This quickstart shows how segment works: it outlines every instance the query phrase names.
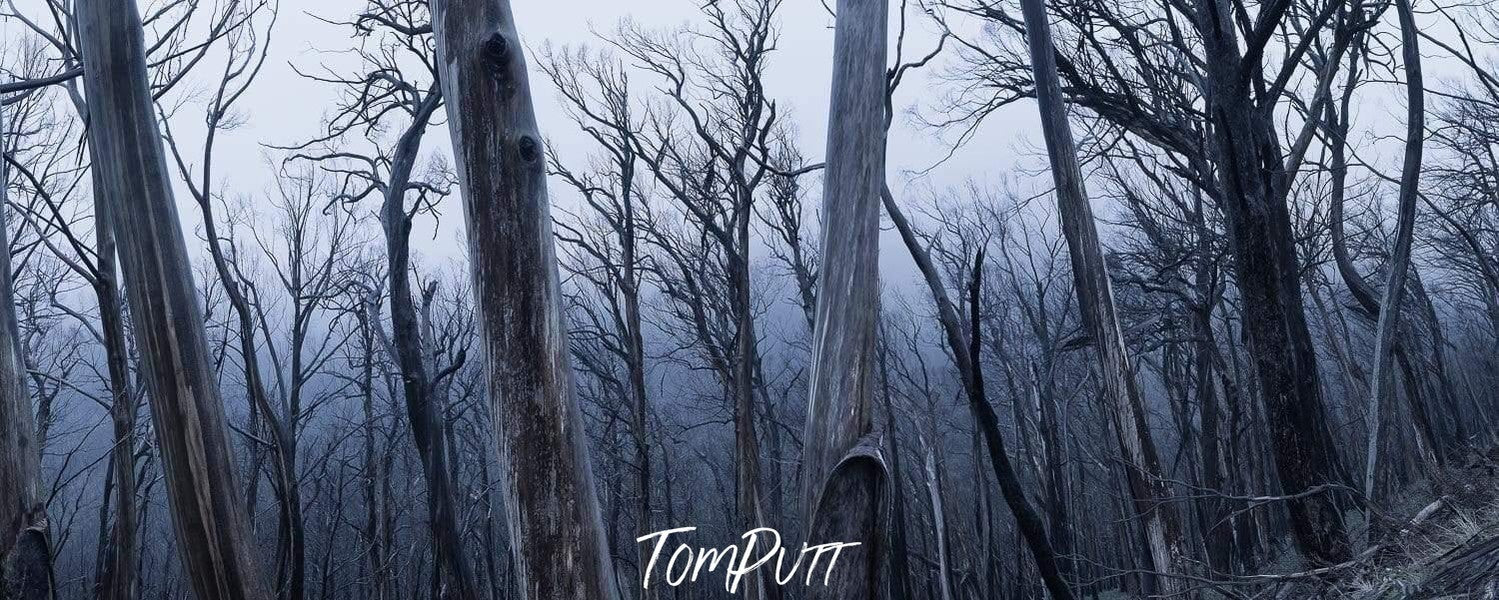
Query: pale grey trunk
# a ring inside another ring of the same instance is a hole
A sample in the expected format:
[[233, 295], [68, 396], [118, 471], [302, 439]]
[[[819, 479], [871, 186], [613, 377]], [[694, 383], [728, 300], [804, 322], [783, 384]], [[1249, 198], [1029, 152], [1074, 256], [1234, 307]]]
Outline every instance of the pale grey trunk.
[[199, 599], [266, 600], [271, 597], [254, 561], [254, 548], [242, 509], [223, 408], [215, 380], [202, 317], [168, 175], [147, 80], [142, 26], [136, 4], [128, 0], [92, 0], [78, 4], [78, 15], [82, 53], [88, 66], [84, 79], [90, 110], [89, 135], [105, 189], [98, 190], [98, 202], [107, 203], [108, 224], [117, 238], [133, 316], [159, 445], [179, 552], [192, 587]]
[[929, 503], [931, 507], [935, 539], [934, 544], [936, 555], [936, 576], [940, 593], [940, 600], [951, 600], [953, 597], [951, 589], [951, 573], [948, 549], [948, 535], [935, 455], [929, 446], [924, 451], [923, 467], [929, 495]]
[[1395, 0], [1402, 36], [1402, 51], [1407, 79], [1407, 135], [1399, 194], [1397, 229], [1389, 276], [1383, 291], [1376, 333], [1375, 355], [1368, 416], [1369, 434], [1364, 485], [1365, 496], [1372, 504], [1379, 496], [1382, 477], [1380, 462], [1388, 442], [1386, 438], [1389, 386], [1393, 381], [1392, 372], [1394, 334], [1399, 327], [1401, 308], [1404, 298], [1412, 247], [1424, 136], [1424, 90], [1418, 42], [1419, 38], [1409, 0]]
[[[1021, 0], [1043, 133], [1048, 151], [1062, 229], [1066, 237], [1080, 312], [1099, 362], [1099, 378], [1123, 453], [1134, 507], [1142, 520], [1154, 571], [1168, 574], [1158, 578], [1158, 591], [1168, 595], [1178, 590], [1180, 581], [1169, 576], [1181, 572], [1184, 557], [1181, 528], [1169, 503], [1170, 492], [1162, 480], [1158, 459], [1115, 308], [1111, 286], [1077, 156], [1057, 73], [1051, 34], [1043, 0]], [[1053, 537], [1066, 534], [1053, 531]]]
[[[48, 538], [48, 523], [41, 492], [40, 457], [35, 423], [15, 306], [7, 224], [0, 217], [0, 600], [52, 598], [52, 568]], [[0, 160], [0, 211], [5, 205], [8, 186], [8, 170], [4, 160]], [[4, 151], [4, 141], [0, 138], [0, 152]]]
[[448, 120], [465, 211], [478, 319], [503, 475], [501, 481], [515, 559], [518, 594], [523, 599], [609, 600], [617, 595], [598, 505], [580, 409], [575, 400], [563, 320], [550, 210], [546, 193], [543, 144], [535, 122], [523, 50], [507, 0], [435, 0], [432, 5], [440, 78], [449, 109]]
[[822, 264], [817, 287], [802, 475], [803, 505], [808, 517], [808, 543], [860, 542], [853, 561], [828, 586], [811, 588], [811, 596], [846, 599], [875, 597], [884, 554], [881, 530], [887, 481], [886, 468], [878, 452], [850, 454], [872, 430], [876, 336], [879, 313], [878, 245], [881, 189], [884, 182], [887, 8], [886, 0], [838, 0], [835, 35], [831, 100], [822, 218]]

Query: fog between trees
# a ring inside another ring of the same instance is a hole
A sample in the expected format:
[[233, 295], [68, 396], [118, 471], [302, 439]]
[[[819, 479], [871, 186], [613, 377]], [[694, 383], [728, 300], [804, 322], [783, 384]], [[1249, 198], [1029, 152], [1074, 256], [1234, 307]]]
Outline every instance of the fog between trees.
[[[1, 4], [0, 111], [6, 255], [0, 277], [0, 598], [458, 599], [758, 598], [1430, 598], [1499, 593], [1499, 204], [1497, 11], [1488, 5], [1398, 0], [1217, 2], [837, 0], [826, 4], [828, 122], [803, 119], [770, 75], [797, 59], [779, 46], [787, 7], [779, 0], [682, 2], [688, 21], [594, 23], [590, 37], [558, 40], [531, 29], [506, 0], [363, 0], [346, 12], [267, 0], [13, 0]], [[729, 593], [722, 572], [677, 586], [637, 537], [684, 526], [683, 544], [723, 549], [760, 526], [779, 530], [792, 561], [802, 543], [855, 542], [822, 584], [779, 583], [772, 567], [747, 573]], [[318, 128], [267, 138], [248, 99], [270, 87], [282, 45], [312, 47], [289, 61], [294, 75], [329, 92], [329, 104], [285, 96], [279, 110], [322, 114]], [[930, 176], [978, 153], [996, 167], [951, 186]], [[894, 167], [892, 153], [921, 144], [936, 148], [917, 171]], [[1037, 132], [1027, 143], [993, 144], [995, 127]], [[261, 162], [225, 156], [230, 142], [260, 144]], [[293, 13], [322, 23], [316, 40], [285, 24]]]

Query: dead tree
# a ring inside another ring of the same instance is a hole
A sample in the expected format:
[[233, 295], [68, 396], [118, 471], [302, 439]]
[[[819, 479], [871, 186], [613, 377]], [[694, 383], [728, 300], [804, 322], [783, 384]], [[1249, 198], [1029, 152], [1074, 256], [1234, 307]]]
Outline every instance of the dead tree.
[[135, 3], [122, 0], [104, 0], [80, 4], [78, 18], [83, 60], [88, 67], [83, 83], [90, 103], [90, 138], [105, 187], [99, 191], [101, 202], [109, 203], [109, 224], [119, 241], [132, 314], [159, 443], [180, 554], [198, 597], [258, 600], [271, 598], [256, 563], [236, 479], [223, 408], [214, 377], [204, 326], [158, 133], [148, 81], [141, 20]]
[[504, 473], [501, 478], [521, 599], [615, 599], [616, 583], [602, 527], [585, 434], [570, 372], [545, 175], [545, 152], [536, 125], [524, 53], [508, 0], [438, 0], [431, 5], [439, 78], [450, 107], [448, 117], [468, 233], [471, 268], [488, 389]]
[[[458, 522], [452, 451], [446, 444], [445, 425], [440, 419], [436, 390], [448, 373], [434, 372], [426, 363], [412, 273], [410, 238], [414, 218], [432, 210], [437, 199], [449, 193], [443, 174], [424, 177], [416, 172], [422, 139], [444, 102], [436, 81], [436, 59], [432, 51], [432, 29], [426, 3], [412, 0], [373, 0], [351, 23], [359, 37], [376, 37], [375, 48], [361, 51], [363, 73], [351, 76], [308, 74], [310, 78], [343, 86], [344, 95], [323, 136], [299, 146], [291, 159], [317, 162], [343, 181], [336, 200], [354, 203], [372, 196], [382, 199], [378, 212], [385, 243], [391, 328], [388, 345], [401, 376], [401, 387], [428, 494], [428, 508], [436, 560], [449, 591], [463, 600], [474, 598], [479, 594]], [[368, 151], [344, 146], [322, 147], [340, 140], [345, 142], [384, 127], [398, 117], [406, 117], [392, 148], [376, 147]]]
[[[129, 354], [114, 235], [109, 223], [109, 204], [95, 199], [94, 247], [88, 247], [61, 214], [63, 198], [42, 198], [48, 206], [48, 225], [63, 236], [72, 258], [63, 260], [93, 289], [99, 327], [88, 327], [104, 348], [110, 395], [109, 411], [115, 436], [104, 498], [113, 504], [113, 519], [107, 539], [103, 540], [95, 585], [99, 597], [108, 600], [130, 600], [137, 596], [141, 519], [139, 515], [136, 424], [141, 395], [132, 391], [132, 359]], [[171, 91], [220, 41], [243, 25], [235, 6], [217, 7], [211, 11], [194, 4], [172, 3], [155, 8], [149, 17], [158, 24], [147, 47], [152, 96], [157, 99]], [[7, 91], [29, 89], [41, 84], [61, 86], [78, 119], [87, 122], [89, 110], [77, 76], [84, 72], [77, 36], [66, 28], [76, 24], [71, 4], [47, 3], [48, 15], [42, 18], [22, 12], [6, 15], [20, 22], [55, 52], [64, 69], [59, 74], [3, 86]], [[96, 194], [107, 187], [97, 169], [90, 169], [90, 181]], [[20, 169], [39, 194], [43, 192], [40, 181], [45, 175]], [[95, 148], [88, 144], [89, 164], [97, 164]], [[203, 38], [188, 35], [203, 26]]]
[[974, 334], [978, 332], [978, 274], [982, 266], [981, 252], [974, 269], [975, 279], [969, 283], [971, 331], [965, 332], [959, 319], [957, 306], [952, 302], [928, 250], [922, 246], [918, 234], [885, 186], [882, 190], [882, 203], [915, 262], [937, 305], [938, 317], [949, 350], [953, 357], [973, 414], [982, 434], [998, 484], [1049, 592], [1057, 600], [1070, 600], [1075, 597], [1058, 569], [1058, 558], [1039, 514], [1026, 496], [1008, 456], [996, 413], [987, 398], [976, 355], [982, 344], [973, 342]]
[[[1244, 306], [1244, 323], [1254, 368], [1275, 439], [1273, 446], [1280, 479], [1288, 492], [1296, 493], [1332, 481], [1343, 481], [1323, 401], [1310, 331], [1306, 324], [1291, 225], [1285, 199], [1295, 167], [1276, 177], [1266, 173], [1266, 165], [1285, 165], [1286, 158], [1275, 145], [1273, 118], [1250, 89], [1250, 81], [1263, 81], [1260, 55], [1291, 3], [1278, 1], [1263, 7], [1253, 31], [1241, 41], [1237, 21], [1215, 0], [1196, 0], [1196, 10], [1204, 17], [1198, 27], [1204, 41], [1208, 120], [1213, 124], [1211, 141], [1217, 150], [1222, 205], [1228, 226], [1238, 287]], [[1297, 543], [1315, 560], [1336, 563], [1348, 558], [1349, 546], [1336, 501], [1324, 493], [1292, 502], [1288, 506]]]
[[879, 199], [885, 176], [887, 2], [883, 0], [841, 0], [837, 3], [830, 115], [822, 214], [821, 269], [818, 275], [807, 410], [802, 463], [802, 506], [807, 515], [808, 542], [853, 541], [863, 544], [855, 566], [841, 569], [831, 585], [811, 591], [814, 598], [875, 598], [880, 594], [885, 552], [882, 529], [889, 476], [878, 444], [864, 440], [873, 430], [877, 332], [879, 316]]
[[[8, 226], [0, 218], [0, 250], [4, 250], [4, 256], [0, 256], [0, 599], [52, 598], [53, 594], [51, 547], [48, 538], [48, 521], [41, 488], [40, 452], [19, 327], [15, 312]], [[9, 182], [7, 160], [0, 160], [0, 207], [5, 206]], [[0, 136], [0, 153], [5, 153], [5, 141]]]
[[1181, 526], [1171, 505], [1165, 503], [1171, 492], [1161, 478], [1161, 467], [1114, 304], [1113, 293], [1072, 137], [1056, 67], [1052, 38], [1043, 0], [1023, 0], [1022, 6], [1043, 133], [1049, 157], [1061, 225], [1068, 244], [1079, 308], [1099, 363], [1099, 375], [1121, 448], [1135, 508], [1142, 519], [1153, 570], [1168, 575], [1158, 580], [1157, 592], [1170, 595], [1181, 588], [1180, 581], [1170, 578], [1185, 567], [1186, 552], [1183, 546]]
[[1377, 328], [1369, 410], [1369, 438], [1365, 464], [1364, 493], [1367, 501], [1374, 502], [1381, 497], [1381, 459], [1389, 442], [1385, 434], [1390, 418], [1386, 399], [1391, 393], [1387, 386], [1393, 381], [1392, 368], [1394, 335], [1399, 327], [1401, 308], [1405, 294], [1411, 256], [1422, 162], [1422, 153], [1425, 134], [1424, 107], [1424, 86], [1419, 48], [1419, 35], [1409, 0], [1394, 0], [1400, 25], [1407, 92], [1407, 122], [1404, 158], [1399, 186], [1398, 215], [1395, 243], [1390, 264], [1390, 273], [1383, 291]]
[[[602, 298], [597, 302], [579, 301], [578, 308], [587, 314], [576, 327], [625, 366], [629, 429], [633, 444], [638, 496], [635, 530], [639, 536], [654, 532], [652, 437], [648, 424], [652, 412], [646, 388], [647, 367], [641, 306], [645, 273], [644, 232], [649, 210], [648, 194], [637, 183], [639, 163], [634, 137], [632, 100], [628, 72], [610, 56], [602, 53], [594, 60], [583, 49], [573, 53], [564, 50], [544, 55], [540, 66], [566, 102], [570, 117], [604, 150], [593, 169], [586, 172], [566, 168], [555, 152], [550, 153], [552, 174], [561, 178], [580, 193], [586, 210], [569, 222], [559, 222], [558, 240], [577, 250], [572, 260], [562, 260], [570, 276]], [[637, 568], [642, 575], [648, 562], [644, 555], [650, 548], [642, 543]], [[648, 598], [658, 595], [658, 587], [643, 591]], [[603, 373], [585, 362], [584, 371]]]
[[[636, 139], [638, 155], [666, 194], [680, 207], [699, 255], [688, 261], [679, 252], [682, 242], [656, 244], [683, 272], [682, 283], [662, 282], [668, 298], [683, 290], [696, 301], [707, 295], [723, 295], [724, 307], [711, 316], [696, 303], [687, 320], [720, 376], [733, 410], [736, 518], [744, 531], [770, 523], [765, 498], [760, 432], [772, 405], [766, 386], [756, 325], [751, 262], [751, 224], [757, 197], [772, 174], [770, 140], [782, 121], [764, 86], [765, 69], [776, 40], [775, 17], [780, 3], [774, 0], [737, 0], [701, 6], [705, 29], [686, 28], [661, 36], [627, 24], [610, 42], [659, 83], [663, 97], [644, 118]], [[706, 263], [714, 279], [691, 281], [687, 266]], [[761, 571], [745, 588], [746, 595], [755, 596], [766, 575]], [[768, 585], [763, 592], [776, 598], [780, 586]]]
[[[1343, 4], [1335, 1], [1309, 7], [1284, 0], [1262, 3], [1256, 16], [1216, 0], [1197, 0], [1193, 3], [1153, 5], [1130, 11], [1109, 3], [1079, 4], [1074, 11], [1055, 11], [1068, 32], [1064, 42], [1055, 45], [1059, 74], [1074, 103], [1090, 112], [1113, 139], [1141, 140], [1170, 155], [1174, 171], [1217, 201], [1225, 216], [1255, 380], [1264, 401], [1279, 480], [1290, 493], [1349, 478], [1339, 461], [1320, 386], [1312, 337], [1303, 312], [1296, 243], [1287, 201], [1319, 122], [1311, 116], [1285, 144], [1275, 115], [1282, 104], [1323, 105], [1337, 69], [1325, 68], [1311, 76], [1315, 88], [1309, 98], [1292, 98], [1309, 44], [1299, 42], [1319, 36]], [[964, 39], [977, 78], [991, 78], [981, 98], [964, 96], [952, 105], [954, 123], [970, 124], [1031, 93], [1030, 77], [1015, 77], [1018, 53]], [[1323, 492], [1287, 502], [1298, 547], [1318, 561], [1340, 562], [1348, 557], [1348, 543], [1336, 497]], [[953, 13], [973, 16], [996, 26], [984, 30], [992, 37], [1003, 28], [1023, 36], [1023, 24], [1000, 5], [978, 2], [944, 3]], [[1285, 57], [1266, 61], [1267, 47], [1277, 40], [1283, 41]], [[1350, 39], [1336, 36], [1331, 55], [1340, 57]], [[1279, 72], [1268, 72], [1266, 62], [1280, 64]], [[1101, 42], [1117, 35], [1124, 43]], [[1205, 110], [1191, 108], [1206, 98]]]
[[[211, 261], [235, 317], [243, 382], [251, 405], [251, 429], [266, 436], [271, 453], [278, 520], [278, 580], [277, 590], [281, 597], [299, 600], [306, 595], [305, 528], [297, 464], [300, 387], [306, 373], [292, 373], [291, 401], [274, 406], [261, 356], [261, 331], [268, 331], [256, 284], [243, 274], [239, 246], [232, 233], [222, 233], [213, 203], [223, 200], [214, 179], [215, 147], [221, 133], [235, 125], [231, 111], [259, 75], [269, 50], [269, 31], [262, 33], [251, 27], [239, 27], [228, 37], [226, 62], [205, 110], [205, 131], [199, 165], [191, 165], [170, 125], [168, 115], [163, 115], [164, 139], [187, 190], [199, 206]], [[296, 324], [303, 327], [305, 308], [314, 308], [322, 292], [304, 294], [302, 289], [291, 293]], [[304, 189], [288, 189], [287, 178], [282, 180], [282, 200], [290, 204], [315, 191], [310, 182]], [[269, 12], [269, 23], [275, 22], [275, 8], [258, 2], [244, 7], [246, 24], [259, 12]], [[294, 332], [294, 360], [298, 360], [305, 330]], [[288, 233], [297, 234], [297, 215], [291, 215], [284, 224]], [[296, 269], [302, 266], [306, 257], [299, 255], [288, 257]], [[301, 286], [300, 271], [281, 280]], [[250, 463], [259, 468], [258, 456]], [[278, 379], [283, 375], [280, 368], [275, 369]]]

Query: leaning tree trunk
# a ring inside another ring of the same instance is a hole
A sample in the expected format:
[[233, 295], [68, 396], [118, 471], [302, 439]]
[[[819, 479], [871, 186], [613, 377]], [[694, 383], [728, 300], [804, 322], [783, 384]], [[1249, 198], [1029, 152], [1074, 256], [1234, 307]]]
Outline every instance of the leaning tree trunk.
[[[1250, 83], [1260, 76], [1258, 64], [1246, 60], [1228, 0], [1195, 0], [1205, 52], [1205, 90], [1225, 217], [1244, 314], [1243, 321], [1254, 373], [1265, 403], [1277, 472], [1286, 494], [1299, 494], [1315, 486], [1344, 480], [1320, 388], [1315, 349], [1304, 313], [1298, 263], [1289, 213], [1279, 178], [1289, 176], [1266, 166], [1278, 162], [1278, 149], [1271, 135], [1270, 120], [1256, 105]], [[1297, 547], [1312, 559], [1324, 563], [1338, 563], [1350, 557], [1348, 539], [1337, 502], [1327, 494], [1314, 494], [1289, 501], [1287, 506]]]
[[79, 29], [86, 69], [84, 84], [90, 107], [90, 138], [105, 187], [98, 191], [98, 202], [107, 203], [108, 224], [118, 240], [138, 348], [142, 350], [143, 373], [149, 395], [175, 531], [185, 572], [199, 599], [268, 600], [271, 596], [254, 560], [254, 546], [239, 497], [222, 401], [219, 395], [185, 245], [170, 184], [147, 79], [142, 26], [136, 3], [128, 0], [89, 0], [78, 5]]
[[[1045, 142], [1048, 150], [1061, 224], [1068, 246], [1079, 308], [1099, 363], [1099, 376], [1122, 451], [1134, 507], [1142, 522], [1154, 572], [1166, 575], [1156, 577], [1158, 592], [1166, 596], [1176, 592], [1180, 587], [1173, 575], [1180, 573], [1184, 565], [1181, 528], [1168, 501], [1170, 491], [1162, 480], [1160, 466], [1115, 308], [1111, 288], [1092, 211], [1086, 194], [1058, 77], [1050, 29], [1043, 0], [1022, 0], [1022, 6]], [[1053, 537], [1066, 534], [1054, 531]]]
[[[8, 225], [0, 218], [0, 600], [52, 598], [52, 570], [47, 517], [41, 494], [40, 451], [37, 446], [36, 423], [29, 391], [18, 322], [14, 311], [13, 280], [9, 250]], [[0, 158], [0, 210], [5, 206], [8, 183], [6, 162]], [[0, 153], [5, 149], [0, 138]]]
[[1388, 444], [1385, 433], [1387, 429], [1388, 385], [1393, 382], [1392, 368], [1394, 335], [1399, 326], [1412, 248], [1424, 134], [1424, 92], [1418, 41], [1419, 37], [1409, 0], [1395, 0], [1402, 36], [1402, 51], [1407, 77], [1407, 135], [1399, 194], [1398, 218], [1395, 243], [1388, 280], [1383, 291], [1377, 328], [1371, 398], [1369, 402], [1369, 434], [1364, 485], [1365, 497], [1372, 503], [1377, 499], [1384, 478], [1380, 462]]
[[[130, 388], [129, 358], [120, 294], [114, 235], [110, 227], [101, 225], [96, 227], [97, 253], [97, 270], [95, 287], [110, 383], [111, 404], [109, 409], [114, 433], [114, 447], [111, 452], [110, 467], [116, 488], [114, 499], [115, 516], [109, 538], [110, 542], [97, 586], [97, 595], [100, 600], [133, 600], [137, 597], [139, 520], [135, 450], [138, 400]], [[97, 202], [96, 215], [101, 224], [110, 222], [108, 203]], [[95, 189], [105, 189], [101, 184]]]
[[818, 276], [802, 474], [803, 506], [807, 513], [808, 544], [838, 541], [862, 543], [852, 564], [836, 571], [835, 582], [809, 589], [810, 597], [847, 599], [876, 597], [884, 550], [881, 529], [888, 474], [877, 444], [860, 442], [871, 433], [876, 360], [876, 336], [879, 313], [878, 249], [881, 187], [884, 179], [887, 6], [885, 0], [838, 0], [830, 114], [822, 215], [822, 270]]
[[1044, 584], [1055, 600], [1071, 600], [1075, 597], [1059, 569], [1057, 556], [1042, 520], [1022, 488], [1009, 459], [996, 414], [986, 396], [977, 358], [982, 345], [972, 340], [982, 329], [978, 327], [977, 292], [982, 264], [982, 252], [974, 269], [975, 276], [970, 285], [971, 332], [965, 336], [958, 318], [957, 308], [949, 297], [929, 252], [923, 247], [914, 229], [896, 204], [888, 186], [882, 186], [882, 204], [921, 273], [937, 305], [938, 316], [948, 348], [951, 352], [977, 425], [982, 431], [992, 467], [1004, 498], [1015, 520], [1017, 529], [1028, 546]]
[[522, 48], [507, 0], [435, 0], [431, 5], [439, 69], [466, 218], [472, 274], [488, 386], [504, 475], [502, 481], [520, 599], [609, 600], [617, 595], [600, 515], [581, 412], [574, 397], [546, 186], [542, 141], [536, 125]]

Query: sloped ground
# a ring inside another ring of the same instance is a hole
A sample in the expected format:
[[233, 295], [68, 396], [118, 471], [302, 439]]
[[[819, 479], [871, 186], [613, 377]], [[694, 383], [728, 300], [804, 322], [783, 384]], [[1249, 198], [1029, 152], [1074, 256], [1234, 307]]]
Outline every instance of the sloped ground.
[[1473, 452], [1426, 483], [1407, 492], [1405, 500], [1389, 516], [1407, 524], [1371, 554], [1365, 548], [1367, 559], [1348, 568], [1348, 574], [1335, 578], [1340, 582], [1319, 590], [1305, 589], [1286, 598], [1346, 598], [1366, 600], [1466, 600], [1470, 599], [1499, 600], [1499, 447], [1484, 453]]

